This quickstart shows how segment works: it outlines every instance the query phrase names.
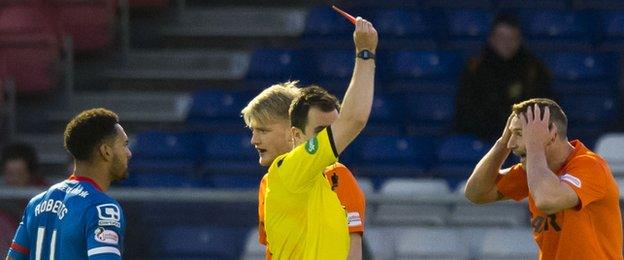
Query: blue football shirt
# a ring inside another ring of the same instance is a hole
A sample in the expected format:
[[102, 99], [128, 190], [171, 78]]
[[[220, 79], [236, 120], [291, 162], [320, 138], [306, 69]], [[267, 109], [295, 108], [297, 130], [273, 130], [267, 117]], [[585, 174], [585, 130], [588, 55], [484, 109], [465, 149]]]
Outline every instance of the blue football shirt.
[[85, 259], [96, 260], [121, 259], [125, 224], [123, 212], [118, 202], [104, 193], [92, 179], [73, 176], [68, 179], [52, 186], [46, 191], [32, 198], [27, 206], [9, 251], [9, 256], [16, 260], [28, 259], [33, 260], [66, 260]]

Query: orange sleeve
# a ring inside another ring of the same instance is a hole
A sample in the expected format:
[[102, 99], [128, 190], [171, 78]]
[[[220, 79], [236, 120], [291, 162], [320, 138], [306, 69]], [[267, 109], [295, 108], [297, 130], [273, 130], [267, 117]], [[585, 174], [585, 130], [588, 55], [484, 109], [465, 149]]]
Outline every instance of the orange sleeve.
[[266, 235], [265, 231], [264, 222], [265, 213], [264, 215], [264, 206], [265, 192], [267, 179], [267, 175], [265, 174], [261, 180], [258, 192], [258, 225], [259, 243], [265, 245], [267, 245]]
[[325, 175], [331, 185], [333, 190], [337, 193], [338, 198], [345, 209], [347, 214], [349, 226], [349, 233], [363, 233], [365, 228], [365, 209], [366, 205], [365, 196], [358, 184], [357, 181], [349, 169], [340, 163], [337, 163], [326, 168]]
[[561, 181], [566, 182], [576, 193], [579, 198], [579, 204], [577, 208], [579, 210], [596, 200], [600, 199], [605, 196], [606, 178], [607, 174], [609, 173], [606, 165], [602, 162], [590, 156], [579, 156], [572, 159], [569, 163], [565, 173], [559, 177]]
[[513, 199], [519, 201], [527, 197], [529, 193], [527, 181], [527, 176], [521, 164], [516, 164], [509, 169], [505, 172], [503, 172], [497, 176], [496, 184], [499, 191], [505, 196]]

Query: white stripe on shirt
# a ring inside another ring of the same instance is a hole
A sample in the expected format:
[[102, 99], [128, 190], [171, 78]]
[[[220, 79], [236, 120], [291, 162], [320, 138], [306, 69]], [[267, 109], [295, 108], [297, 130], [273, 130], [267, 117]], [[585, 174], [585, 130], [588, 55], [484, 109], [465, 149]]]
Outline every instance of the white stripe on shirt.
[[96, 247], [98, 248], [89, 249], [87, 253], [89, 257], [90, 256], [98, 254], [112, 253], [121, 256], [121, 252], [117, 248], [113, 247]]

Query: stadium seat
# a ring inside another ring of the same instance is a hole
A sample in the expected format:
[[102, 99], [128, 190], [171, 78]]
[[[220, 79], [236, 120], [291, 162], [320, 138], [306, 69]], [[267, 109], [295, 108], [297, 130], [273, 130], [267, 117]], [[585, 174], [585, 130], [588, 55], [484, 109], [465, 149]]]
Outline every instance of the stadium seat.
[[187, 159], [193, 161], [199, 160], [201, 155], [199, 151], [201, 151], [198, 136], [191, 133], [171, 133], [159, 131], [147, 131], [137, 135], [136, 138], [131, 140], [130, 145], [131, 150], [133, 153], [133, 159], [158, 159], [162, 160], [183, 159]]
[[387, 58], [379, 64], [383, 72], [381, 76], [383, 80], [389, 84], [389, 89], [396, 91], [407, 91], [419, 93], [454, 93], [456, 82], [462, 63], [459, 55], [455, 52], [437, 51], [394, 51], [386, 54]]
[[404, 104], [404, 98], [402, 95], [394, 94], [383, 95], [378, 93], [374, 97], [371, 113], [369, 120], [366, 127], [363, 131], [363, 133], [376, 135], [383, 134], [402, 134], [405, 130], [406, 118], [403, 113], [405, 111]]
[[402, 8], [377, 8], [372, 13], [369, 19], [375, 23], [375, 26], [381, 38], [385, 40], [380, 43], [381, 48], [399, 48], [404, 47], [428, 49], [436, 48], [435, 40], [439, 30], [435, 30], [435, 18], [438, 17], [437, 12], [428, 10], [427, 12], [419, 10], [413, 10]]
[[369, 178], [363, 178], [357, 177], [357, 182], [359, 186], [364, 193], [366, 195], [370, 195], [375, 193], [375, 189], [374, 184]]
[[249, 231], [245, 228], [233, 228], [217, 227], [197, 226], [193, 225], [189, 226], [180, 225], [171, 227], [159, 228], [156, 235], [151, 237], [155, 240], [152, 250], [165, 257], [178, 257], [182, 258], [189, 257], [201, 257], [204, 259], [238, 259], [244, 248], [244, 239]]
[[302, 68], [302, 64], [303, 60], [301, 51], [289, 50], [267, 49], [262, 49], [253, 51], [246, 77], [247, 85], [253, 89], [263, 89], [268, 86], [267, 82], [273, 83], [304, 78], [305, 72]]
[[618, 176], [624, 176], [624, 134], [620, 133], [609, 133], [611, 134], [606, 134], [600, 137], [597, 142], [595, 151], [605, 159], [608, 163], [613, 175]]
[[326, 89], [330, 92], [339, 96], [343, 94], [349, 85], [353, 70], [354, 62], [354, 57], [353, 50], [311, 50], [306, 51], [306, 54], [309, 58], [309, 62], [307, 62], [305, 77], [305, 82], [319, 85]]
[[481, 249], [481, 254], [478, 258], [483, 260], [506, 259], [512, 260], [529, 259], [537, 258], [537, 247], [533, 239], [533, 235], [530, 229], [496, 229], [498, 228], [486, 231]]
[[568, 116], [568, 120], [571, 121], [570, 128], [574, 128], [575, 124], [591, 124], [604, 126], [606, 124], [613, 122], [617, 117], [618, 104], [616, 99], [612, 96], [565, 96], [561, 98], [559, 103]]
[[365, 232], [363, 238], [366, 242], [374, 259], [379, 260], [392, 260], [396, 259], [396, 238], [397, 240], [396, 232], [401, 228], [389, 227], [382, 227], [372, 226], [367, 224], [367, 227]]
[[246, 92], [213, 90], [204, 90], [193, 93], [192, 98], [192, 102], [186, 118], [186, 123], [189, 128], [204, 131], [219, 130], [217, 131], [235, 130], [238, 132], [244, 131], [244, 122], [240, 116], [241, 111], [251, 99], [251, 94]]
[[195, 172], [201, 155], [201, 148], [198, 142], [200, 140], [196, 135], [183, 133], [171, 133], [156, 131], [149, 131], [138, 134], [130, 143], [130, 148], [133, 153], [133, 157], [129, 164], [129, 170], [130, 176], [127, 184], [132, 185], [150, 187], [196, 187], [201, 185], [201, 182], [194, 179]]
[[397, 259], [403, 260], [414, 259], [426, 259], [431, 260], [435, 259], [444, 260], [468, 260], [470, 256], [466, 246], [460, 240], [459, 233], [450, 228], [411, 227], [403, 229], [399, 232], [397, 242]]
[[72, 36], [74, 49], [77, 51], [92, 51], [105, 49], [110, 46], [115, 35], [115, 20], [116, 0], [48, 0], [55, 6], [57, 14], [63, 28], [64, 32]]
[[455, 99], [454, 95], [444, 94], [418, 94], [416, 95], [408, 95], [405, 99], [405, 106], [407, 111], [409, 132], [419, 135], [443, 135], [451, 131], [451, 124], [454, 117], [454, 113]]
[[373, 135], [369, 136], [360, 136], [354, 145], [357, 161], [355, 165], [358, 176], [377, 177], [416, 176], [425, 171], [431, 163], [433, 156], [434, 141], [430, 138], [384, 135]]
[[[262, 178], [262, 174], [254, 174], [263, 169], [258, 169], [259, 170], [252, 173], [240, 174], [212, 174], [208, 176], [208, 183], [211, 187], [219, 189], [227, 189], [231, 190], [236, 189], [250, 189], [248, 190], [258, 189], [260, 182]], [[257, 166], [257, 169], [262, 167]], [[254, 161], [254, 163], [258, 163]]]
[[534, 49], [552, 50], [569, 49], [590, 49], [592, 41], [592, 32], [589, 27], [589, 19], [585, 13], [564, 10], [534, 9], [526, 9], [519, 12], [519, 16], [521, 21], [524, 34], [526, 35], [529, 46]]
[[451, 47], [471, 50], [474, 49], [479, 49], [484, 43], [489, 33], [493, 17], [493, 15], [490, 11], [479, 9], [462, 9], [460, 10], [449, 10], [445, 13], [448, 25], [448, 43]]
[[606, 78], [604, 77], [610, 78], [614, 77], [616, 70], [615, 66], [617, 65], [613, 54], [605, 53], [570, 52], [569, 52], [557, 52], [545, 55], [544, 54], [544, 59], [547, 66], [552, 72], [555, 79], [568, 80], [591, 80]]
[[483, 226], [523, 226], [528, 224], [529, 219], [527, 205], [514, 202], [501, 202], [493, 204], [481, 205], [472, 204], [466, 201], [465, 203], [460, 203], [453, 209], [449, 218], [449, 224], [468, 227]]
[[265, 260], [265, 246], [259, 243], [258, 238], [258, 228], [253, 228], [255, 229], [250, 230], [247, 235], [244, 252], [241, 260]]
[[[329, 47], [350, 47], [352, 44], [352, 37], [353, 27], [343, 17], [338, 14], [328, 5], [323, 5], [311, 9], [306, 16], [304, 31], [300, 39], [303, 46], [310, 47], [316, 47], [320, 46]], [[353, 13], [353, 10], [344, 10]]]
[[568, 7], [568, 1], [554, 0], [493, 0], [493, 5], [498, 9], [506, 9], [527, 8], [531, 8], [552, 9], [564, 9]]
[[443, 199], [449, 199], [454, 196], [450, 191], [444, 180], [434, 179], [418, 179], [394, 178], [386, 181], [382, 186], [379, 193], [388, 197], [394, 197], [401, 198], [403, 197], [420, 198], [422, 202], [413, 203], [389, 202], [380, 204], [375, 212], [373, 223], [380, 225], [444, 225], [449, 214], [449, 206], [443, 203], [437, 203], [433, 202]]
[[598, 30], [599, 35], [597, 35], [599, 42], [599, 49], [617, 51], [621, 50], [622, 46], [624, 46], [624, 11], [622, 10], [605, 9], [606, 11], [595, 11], [594, 16], [596, 18], [597, 22], [594, 27]]
[[452, 187], [454, 187], [460, 182], [468, 178], [479, 160], [488, 150], [490, 146], [483, 141], [475, 137], [466, 135], [452, 135], [449, 136], [441, 142], [436, 152], [438, 164], [433, 167], [431, 171], [447, 180]]
[[0, 58], [7, 66], [9, 74], [14, 77], [18, 92], [25, 93], [37, 93], [49, 91], [55, 87], [58, 81], [58, 64], [60, 60], [61, 38], [61, 32], [53, 12], [45, 4], [37, 2], [12, 2], [11, 4], [0, 6]]
[[205, 146], [204, 147], [205, 160], [202, 166], [203, 176], [207, 178], [215, 174], [231, 175], [233, 179], [236, 175], [245, 175], [249, 176], [230, 180], [226, 182], [224, 179], [213, 179], [216, 183], [226, 186], [239, 182], [243, 187], [249, 187], [249, 183], [254, 183], [251, 180], [255, 179], [256, 187], [259, 182], [260, 178], [266, 169], [262, 168], [257, 161], [258, 153], [250, 143], [251, 135], [248, 133], [235, 134], [237, 133], [228, 134], [217, 133], [206, 135], [204, 139]]

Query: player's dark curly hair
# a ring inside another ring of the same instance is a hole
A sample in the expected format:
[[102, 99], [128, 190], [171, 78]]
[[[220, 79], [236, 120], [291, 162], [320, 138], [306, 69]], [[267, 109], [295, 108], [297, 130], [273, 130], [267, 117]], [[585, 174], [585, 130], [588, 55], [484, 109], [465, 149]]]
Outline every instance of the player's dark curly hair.
[[75, 159], [79, 161], [89, 161], [93, 154], [93, 152], [102, 142], [116, 134], [115, 125], [119, 123], [119, 118], [117, 114], [109, 110], [102, 108], [94, 108], [96, 109], [85, 110], [72, 119], [68, 124], [64, 133], [64, 146], [66, 150], [70, 152]]
[[31, 175], [37, 175], [38, 171], [38, 165], [39, 163], [37, 155], [33, 147], [27, 144], [23, 143], [15, 143], [5, 146], [2, 152], [1, 165], [4, 166], [8, 161], [15, 160], [23, 160], [25, 163]]
[[324, 112], [330, 112], [334, 110], [340, 110], [340, 103], [336, 97], [320, 86], [313, 85], [302, 89], [301, 90], [301, 94], [294, 99], [289, 110], [291, 125], [302, 130], [305, 135], [305, 130], [308, 120], [308, 113], [311, 107], [315, 107]]

